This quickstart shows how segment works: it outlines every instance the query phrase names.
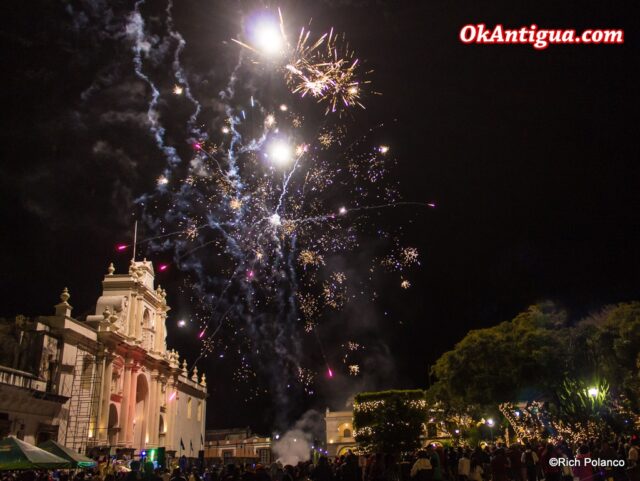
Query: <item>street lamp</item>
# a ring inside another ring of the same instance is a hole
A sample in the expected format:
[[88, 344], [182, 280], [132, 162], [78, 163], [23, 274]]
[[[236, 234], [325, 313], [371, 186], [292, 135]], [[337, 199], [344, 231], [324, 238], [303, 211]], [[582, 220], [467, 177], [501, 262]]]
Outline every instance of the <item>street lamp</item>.
[[488, 418], [490, 419], [487, 419], [486, 424], [489, 426], [490, 430], [491, 437], [491, 441], [493, 441], [493, 431], [494, 421], [492, 418]]

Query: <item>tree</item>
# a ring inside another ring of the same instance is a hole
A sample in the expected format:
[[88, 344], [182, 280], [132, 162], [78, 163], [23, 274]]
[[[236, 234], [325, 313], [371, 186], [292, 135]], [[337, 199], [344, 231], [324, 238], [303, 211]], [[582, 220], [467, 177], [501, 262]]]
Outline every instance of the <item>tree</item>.
[[639, 399], [640, 389], [640, 302], [635, 301], [606, 307], [595, 315], [590, 316], [578, 324], [576, 330], [586, 331], [587, 342], [590, 347], [591, 355], [590, 372], [593, 378], [606, 380], [611, 387], [611, 393], [613, 398], [621, 399], [634, 414], [640, 414], [640, 403]]
[[[429, 400], [478, 417], [498, 404], [512, 426], [529, 424], [540, 434], [554, 436], [588, 436], [606, 431], [625, 432], [640, 426], [640, 301], [608, 306], [572, 325], [568, 323], [565, 314], [549, 303], [533, 306], [510, 321], [485, 329], [471, 331], [450, 351], [441, 356], [432, 369], [438, 379], [426, 394]], [[513, 402], [534, 401], [524, 413]]]
[[389, 391], [359, 393], [354, 400], [354, 418], [355, 438], [364, 452], [378, 452], [398, 454], [415, 450], [420, 446], [420, 439], [427, 414], [427, 406], [424, 390], [391, 390]]
[[567, 363], [567, 350], [569, 331], [564, 313], [551, 304], [534, 305], [511, 320], [490, 328], [470, 331], [453, 349], [440, 357], [433, 368], [437, 380], [428, 392], [429, 400], [440, 400], [451, 405], [462, 406], [473, 404], [481, 406], [495, 406], [499, 403], [551, 395], [563, 381]]
[[609, 394], [609, 384], [605, 381], [595, 384], [588, 384], [581, 380], [567, 378], [560, 387], [557, 392], [558, 399], [557, 412], [557, 416], [563, 421], [570, 424], [581, 425], [585, 425], [589, 422], [597, 422], [608, 414], [608, 407], [606, 402]]

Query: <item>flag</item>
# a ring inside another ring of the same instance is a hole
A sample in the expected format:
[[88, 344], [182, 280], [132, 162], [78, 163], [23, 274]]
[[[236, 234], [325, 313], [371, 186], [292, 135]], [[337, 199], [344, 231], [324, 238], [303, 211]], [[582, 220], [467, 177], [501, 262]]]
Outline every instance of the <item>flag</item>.
[[182, 438], [180, 438], [180, 447], [183, 451], [185, 448], [185, 446], [183, 442]]

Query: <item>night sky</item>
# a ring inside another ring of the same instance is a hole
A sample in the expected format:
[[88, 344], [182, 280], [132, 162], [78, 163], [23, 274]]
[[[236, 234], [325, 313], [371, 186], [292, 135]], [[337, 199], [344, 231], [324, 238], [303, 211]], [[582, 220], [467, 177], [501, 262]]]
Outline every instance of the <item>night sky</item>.
[[[346, 324], [353, 324], [374, 341], [365, 377], [357, 382], [345, 376], [319, 381], [316, 396], [291, 399], [288, 416], [293, 420], [307, 408], [341, 407], [353, 390], [392, 387], [427, 387], [427, 368], [469, 330], [505, 321], [537, 301], [553, 300], [576, 319], [606, 304], [640, 298], [640, 177], [637, 10], [632, 2], [575, 1], [529, 2], [327, 0], [278, 3], [294, 25], [304, 25], [310, 17], [317, 32], [333, 27], [347, 33], [351, 45], [373, 70], [373, 87], [384, 95], [368, 97], [366, 110], [354, 112], [354, 123], [372, 125], [385, 121], [389, 125], [376, 140], [390, 145], [399, 162], [395, 175], [405, 200], [436, 201], [437, 209], [398, 209], [379, 215], [380, 223], [403, 225], [407, 242], [421, 250], [421, 268], [409, 275], [413, 287], [401, 291], [395, 281], [379, 285], [380, 301], [342, 314], [323, 334], [329, 358], [340, 359], [339, 350], [332, 344]], [[2, 316], [50, 314], [62, 288], [68, 285], [76, 317], [92, 314], [109, 261], [124, 271], [129, 257], [115, 252], [115, 244], [130, 240], [136, 209], [132, 200], [152, 189], [164, 163], [142, 119], [149, 93], [133, 74], [130, 46], [122, 31], [133, 1], [53, 1], [15, 2], [4, 5], [0, 32], [3, 47], [2, 110], [0, 189]], [[259, 3], [213, 0], [176, 0], [175, 23], [187, 43], [182, 59], [195, 93], [202, 99], [216, 96], [236, 60], [237, 48], [228, 43], [239, 28], [240, 11], [251, 12]], [[539, 51], [529, 46], [465, 46], [457, 39], [460, 28], [467, 23], [503, 24], [512, 28], [535, 23], [548, 28], [624, 28], [625, 45], [555, 46]], [[208, 428], [250, 424], [257, 430], [270, 430], [273, 416], [268, 398], [245, 404], [230, 379], [231, 364], [207, 359], [201, 366], [209, 377]], [[171, 306], [169, 344], [192, 356], [198, 347], [193, 330], [174, 328], [176, 319], [189, 313], [188, 301], [177, 292], [181, 274], [172, 269], [157, 275]], [[189, 109], [174, 108], [164, 113], [170, 142], [184, 142], [176, 125]], [[166, 3], [148, 0], [148, 16], [160, 16]]]

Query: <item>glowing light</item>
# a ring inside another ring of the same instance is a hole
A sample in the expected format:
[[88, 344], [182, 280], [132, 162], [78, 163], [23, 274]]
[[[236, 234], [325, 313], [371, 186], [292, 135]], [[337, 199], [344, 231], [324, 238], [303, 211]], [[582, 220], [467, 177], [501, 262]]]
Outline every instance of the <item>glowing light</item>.
[[598, 396], [599, 391], [597, 388], [593, 387], [592, 387], [588, 389], [588, 395], [595, 398], [596, 397]]
[[247, 272], [247, 278], [252, 280], [255, 275], [254, 271], [252, 270], [251, 270]]
[[126, 250], [129, 246], [125, 244], [120, 244], [116, 246], [117, 251], [121, 251], [119, 252]]
[[410, 281], [406, 280], [403, 280], [400, 285], [404, 289], [408, 289], [412, 286], [411, 285]]
[[460, 430], [459, 429], [455, 429], [455, 434], [460, 434]]
[[229, 207], [233, 210], [239, 210], [242, 206], [242, 202], [240, 199], [234, 198], [229, 203]]
[[494, 420], [491, 418], [489, 418], [486, 422], [488, 426], [492, 427], [493, 425], [494, 427]]
[[281, 104], [279, 107], [280, 111], [285, 112], [288, 110], [288, 106], [285, 104]]
[[296, 156], [299, 157], [308, 151], [308, 145], [304, 144], [301, 144], [297, 146], [295, 152]]
[[436, 204], [434, 203], [428, 203], [427, 205], [432, 208], [435, 208], [436, 206]]
[[228, 134], [230, 131], [229, 127], [225, 126], [224, 125], [221, 129], [221, 132], [224, 134]]
[[162, 272], [168, 269], [168, 264], [160, 264], [158, 269], [161, 273]]
[[199, 339], [203, 338], [205, 333], [206, 329], [204, 329], [199, 333], [198, 338], [201, 338]]
[[284, 165], [290, 162], [292, 158], [292, 150], [290, 145], [284, 141], [280, 140], [276, 140], [271, 143], [268, 148], [267, 153], [268, 157], [276, 164], [280, 165]]
[[193, 144], [193, 148], [196, 150], [201, 150], [202, 148], [202, 144], [201, 144], [197, 142]]
[[323, 83], [319, 81], [306, 81], [304, 84], [305, 90], [315, 97], [317, 97], [321, 95], [325, 87], [325, 83]]
[[346, 207], [343, 206], [339, 208], [339, 211], [338, 211], [340, 215], [344, 215], [348, 212], [347, 211]]
[[169, 181], [168, 178], [163, 175], [159, 177], [158, 176], [157, 183], [159, 185], [167, 185]]
[[275, 213], [269, 217], [269, 222], [274, 226], [280, 226], [282, 223], [281, 218], [278, 213]]
[[271, 114], [270, 114], [266, 116], [265, 119], [264, 123], [266, 127], [272, 127], [274, 124], [275, 126], [276, 119], [275, 121], [275, 116]]
[[330, 369], [332, 368], [328, 368], [328, 375], [331, 379], [333, 376], [334, 375], [332, 370]]
[[275, 437], [276, 440], [279, 440], [280, 436], [279, 434], [276, 434]]
[[265, 54], [272, 56], [278, 55], [283, 53], [285, 43], [277, 23], [271, 20], [264, 19], [257, 24], [253, 32], [254, 42], [254, 46], [259, 50]]
[[186, 321], [184, 320], [179, 320], [177, 324], [179, 328], [180, 327], [181, 328], [186, 326]]
[[378, 150], [381, 154], [385, 154], [389, 152], [389, 146], [385, 145], [381, 145], [378, 149]]
[[175, 391], [171, 393], [168, 400], [169, 402], [173, 401], [176, 397], [177, 395], [177, 391]]
[[176, 95], [182, 95], [184, 90], [182, 86], [178, 85], [175, 85], [173, 89], [173, 93]]

